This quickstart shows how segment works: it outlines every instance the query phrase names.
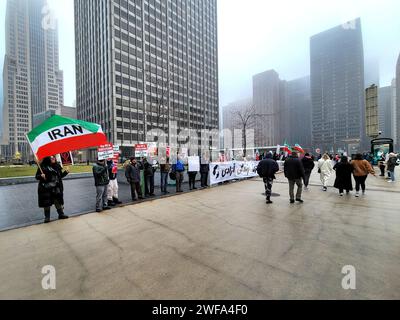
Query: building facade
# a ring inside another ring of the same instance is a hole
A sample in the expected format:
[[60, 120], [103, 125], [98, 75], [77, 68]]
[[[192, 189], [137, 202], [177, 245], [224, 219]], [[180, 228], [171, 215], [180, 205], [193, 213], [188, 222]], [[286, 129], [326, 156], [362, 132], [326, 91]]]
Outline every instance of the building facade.
[[378, 107], [379, 127], [379, 131], [381, 131], [381, 136], [385, 138], [392, 138], [392, 104], [393, 104], [392, 100], [393, 90], [392, 86], [383, 87], [379, 88], [378, 97]]
[[395, 94], [396, 96], [394, 100], [396, 101], [394, 119], [395, 119], [395, 123], [393, 125], [393, 130], [395, 134], [394, 137], [396, 140], [396, 151], [400, 150], [400, 53], [399, 55], [396, 68], [396, 77], [395, 88], [396, 86]]
[[76, 68], [77, 111], [79, 119], [95, 122], [101, 125], [110, 142], [121, 146], [123, 154], [131, 153], [135, 144], [151, 140], [157, 136], [157, 129], [166, 133], [167, 145], [177, 132], [185, 129], [199, 134], [201, 130], [219, 130], [218, 85], [217, 18], [217, 0], [143, 0], [139, 1], [125, 0], [101, 0], [97, 1], [75, 0]]
[[24, 134], [31, 130], [34, 116], [39, 114], [58, 110], [63, 104], [63, 76], [59, 68], [59, 60], [57, 32], [57, 24], [43, 25], [44, 17], [42, 13], [47, 6], [46, 0], [8, 0], [7, 4], [5, 33], [6, 37], [6, 53], [4, 61], [3, 80], [4, 95], [2, 155], [9, 161], [17, 153], [21, 153], [23, 161], [28, 159], [30, 150]]
[[287, 109], [286, 125], [289, 129], [289, 136], [286, 138], [289, 144], [293, 145], [297, 143], [310, 152], [312, 152], [312, 110], [310, 90], [310, 77], [309, 76], [286, 82], [286, 99]]
[[352, 153], [369, 149], [365, 133], [364, 66], [364, 55], [361, 25], [361, 19], [356, 19], [353, 23], [336, 27], [311, 37], [310, 43], [311, 89], [313, 146], [324, 151], [335, 152], [345, 151]]
[[285, 83], [280, 80], [279, 75], [275, 70], [270, 70], [253, 76], [253, 102], [257, 116], [255, 122], [255, 147], [260, 148], [279, 145], [283, 143], [280, 125], [282, 117], [282, 111], [285, 105]]

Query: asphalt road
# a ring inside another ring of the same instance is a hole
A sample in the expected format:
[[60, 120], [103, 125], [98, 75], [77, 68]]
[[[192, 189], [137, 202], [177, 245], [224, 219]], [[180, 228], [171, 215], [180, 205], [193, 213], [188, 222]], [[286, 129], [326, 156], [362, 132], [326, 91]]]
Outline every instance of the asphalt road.
[[[43, 209], [38, 208], [37, 183], [24, 184], [7, 186], [0, 186], [0, 231], [41, 223], [42, 223], [44, 218]], [[84, 178], [86, 179], [68, 180], [64, 180], [64, 187], [65, 213], [70, 216], [74, 216], [95, 211], [95, 190], [93, 178]], [[130, 188], [126, 182], [125, 177], [120, 175], [119, 177], [119, 199], [124, 203], [131, 203]], [[156, 187], [155, 192], [156, 196], [161, 196], [161, 192], [159, 186], [159, 175], [156, 175], [155, 180]], [[183, 185], [183, 190], [188, 191], [188, 177], [185, 174], [185, 181]], [[52, 220], [58, 217], [56, 210], [53, 206], [51, 213]], [[169, 192], [175, 194], [175, 186], [169, 186]], [[201, 184], [197, 182], [197, 188]]]

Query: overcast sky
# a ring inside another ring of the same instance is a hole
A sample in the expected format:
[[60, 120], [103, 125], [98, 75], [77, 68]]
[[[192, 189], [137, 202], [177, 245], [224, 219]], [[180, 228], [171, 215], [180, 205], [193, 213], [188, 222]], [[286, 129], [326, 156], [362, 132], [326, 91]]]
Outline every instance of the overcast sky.
[[[251, 96], [251, 85], [252, 75], [269, 69], [275, 69], [284, 80], [291, 80], [309, 74], [309, 38], [315, 34], [361, 16], [366, 61], [376, 60], [380, 66], [381, 85], [389, 85], [395, 73], [395, 66], [400, 50], [400, 0], [301, 0], [218, 0], [219, 38], [219, 59], [220, 105], [223, 106], [232, 101]], [[60, 44], [60, 67], [64, 71], [65, 93], [65, 105], [71, 105], [75, 99], [73, 0], [47, 0], [54, 9], [59, 22]], [[0, 25], [4, 26], [5, 6], [7, 0], [0, 0]], [[0, 55], [4, 57], [4, 28], [1, 28], [0, 43]], [[1, 68], [3, 63], [1, 58]]]

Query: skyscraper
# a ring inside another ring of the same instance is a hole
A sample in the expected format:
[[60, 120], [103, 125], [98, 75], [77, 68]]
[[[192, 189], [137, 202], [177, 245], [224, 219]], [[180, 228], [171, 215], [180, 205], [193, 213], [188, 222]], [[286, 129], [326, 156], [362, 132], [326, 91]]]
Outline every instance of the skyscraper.
[[286, 125], [283, 125], [289, 128], [289, 136], [287, 137], [288, 141], [291, 145], [298, 143], [304, 148], [311, 150], [312, 144], [312, 137], [311, 139], [312, 130], [311, 111], [312, 111], [310, 91], [310, 77], [308, 76], [287, 82], [286, 89], [287, 98], [286, 99], [287, 108]]
[[218, 86], [217, 29], [217, 0], [143, 0], [139, 1], [125, 0], [101, 0], [95, 1], [75, 0], [76, 66], [76, 81], [78, 118], [101, 124], [110, 142], [122, 146], [122, 153], [128, 156], [136, 143], [152, 139], [155, 134], [149, 135], [150, 130], [159, 129], [167, 133], [169, 141], [175, 130], [186, 129], [198, 133], [202, 130], [219, 129]]
[[47, 7], [46, 0], [8, 0], [7, 5], [5, 33], [6, 37], [6, 53], [4, 61], [3, 82], [4, 89], [3, 128], [2, 155], [10, 160], [18, 151], [22, 154], [22, 159], [27, 160], [30, 150], [24, 135], [31, 130], [33, 117], [50, 110], [58, 110], [63, 104], [63, 80], [62, 73], [59, 69], [59, 64], [57, 30], [56, 24], [48, 25], [42, 21], [46, 18], [42, 13]]
[[382, 137], [387, 138], [392, 138], [392, 86], [383, 87], [379, 88], [378, 101], [379, 128], [382, 133]]
[[311, 57], [311, 89], [312, 109], [313, 145], [325, 151], [335, 152], [340, 151], [348, 151], [352, 153], [367, 148], [365, 144], [366, 139], [365, 134], [364, 63], [363, 43], [360, 18], [350, 23], [336, 27], [311, 37], [310, 45]]
[[395, 130], [395, 135], [397, 150], [399, 150], [400, 148], [400, 53], [399, 55], [396, 70], [396, 102], [395, 111], [396, 109], [395, 119], [396, 119], [393, 130]]
[[253, 76], [253, 101], [255, 108], [255, 112], [257, 115], [255, 123], [255, 146], [260, 148], [270, 146], [275, 146], [284, 143], [281, 141], [282, 135], [280, 130], [281, 112], [285, 104], [284, 95], [285, 90], [284, 83], [280, 80], [279, 75], [275, 70], [270, 70]]

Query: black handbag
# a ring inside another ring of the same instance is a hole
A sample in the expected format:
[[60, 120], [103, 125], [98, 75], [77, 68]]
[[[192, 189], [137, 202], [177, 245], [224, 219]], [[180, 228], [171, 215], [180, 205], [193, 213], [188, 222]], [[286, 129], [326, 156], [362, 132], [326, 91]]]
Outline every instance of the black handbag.
[[55, 182], [47, 182], [42, 184], [45, 189], [53, 189], [57, 187], [57, 183]]
[[169, 175], [170, 179], [174, 181], [176, 180], [176, 172], [170, 172]]

